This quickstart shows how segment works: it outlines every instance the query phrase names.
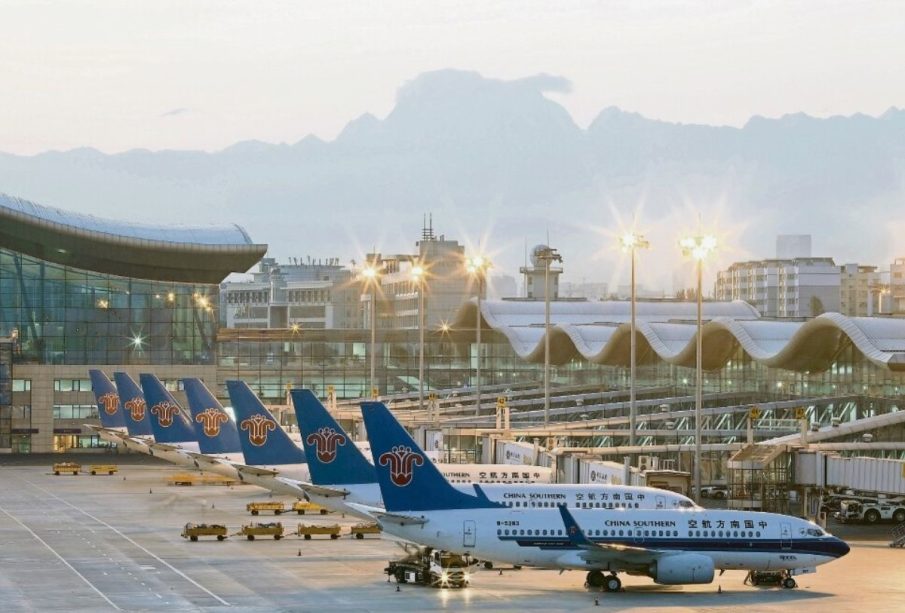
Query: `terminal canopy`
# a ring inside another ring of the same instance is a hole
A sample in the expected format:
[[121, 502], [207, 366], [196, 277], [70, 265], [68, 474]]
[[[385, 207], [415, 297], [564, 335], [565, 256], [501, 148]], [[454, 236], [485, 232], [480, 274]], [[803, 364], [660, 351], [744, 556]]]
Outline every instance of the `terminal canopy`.
[[[802, 372], [820, 372], [829, 368], [849, 342], [874, 364], [892, 371], [905, 371], [905, 320], [879, 317], [850, 317], [835, 313], [827, 313], [806, 321], [769, 320], [761, 318], [756, 309], [743, 301], [705, 302], [703, 306], [703, 365], [706, 370], [722, 369], [740, 347], [753, 359], [769, 367]], [[551, 305], [550, 354], [552, 364], [564, 364], [575, 358], [612, 366], [630, 366], [630, 304], [626, 301], [553, 301]], [[692, 302], [637, 302], [638, 364], [651, 364], [661, 361], [694, 369], [696, 360], [696, 304]], [[525, 361], [540, 363], [544, 361], [544, 303], [540, 301], [512, 300], [485, 301], [481, 303], [481, 326], [499, 331], [508, 339], [514, 351]], [[472, 300], [460, 307], [451, 326], [473, 328], [478, 317], [476, 300]]]
[[197, 283], [218, 283], [232, 272], [246, 272], [266, 253], [267, 246], [253, 243], [247, 233], [237, 225], [198, 227], [175, 225], [146, 225], [109, 220], [48, 207], [0, 193], [0, 247], [58, 264], [106, 274], [150, 280]]

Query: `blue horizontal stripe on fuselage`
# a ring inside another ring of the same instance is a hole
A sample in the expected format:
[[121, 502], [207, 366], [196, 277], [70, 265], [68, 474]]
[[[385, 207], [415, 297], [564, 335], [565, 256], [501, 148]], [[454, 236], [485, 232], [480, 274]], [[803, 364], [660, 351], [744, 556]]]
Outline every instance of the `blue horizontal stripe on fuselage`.
[[[774, 539], [758, 539], [752, 540], [708, 538], [657, 538], [647, 537], [637, 540], [626, 538], [621, 539], [589, 537], [592, 542], [604, 545], [613, 545], [639, 547], [655, 550], [748, 552], [790, 554], [805, 554], [838, 557], [837, 546], [833, 541], [812, 539], [791, 539], [791, 546], [782, 546], [790, 541]], [[520, 547], [533, 547], [550, 550], [559, 549], [564, 550], [577, 549], [566, 537], [553, 537], [513, 535], [502, 535], [497, 538], [503, 541], [515, 541]]]

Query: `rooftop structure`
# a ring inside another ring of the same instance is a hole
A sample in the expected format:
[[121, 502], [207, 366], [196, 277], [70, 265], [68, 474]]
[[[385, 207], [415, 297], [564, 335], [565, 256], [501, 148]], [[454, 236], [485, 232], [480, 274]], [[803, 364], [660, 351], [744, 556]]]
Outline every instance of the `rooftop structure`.
[[101, 273], [149, 280], [206, 283], [219, 283], [230, 273], [246, 271], [266, 253], [267, 245], [254, 244], [246, 232], [237, 225], [211, 226], [150, 225], [103, 219], [98, 217], [64, 211], [0, 193], [0, 246], [46, 261]]

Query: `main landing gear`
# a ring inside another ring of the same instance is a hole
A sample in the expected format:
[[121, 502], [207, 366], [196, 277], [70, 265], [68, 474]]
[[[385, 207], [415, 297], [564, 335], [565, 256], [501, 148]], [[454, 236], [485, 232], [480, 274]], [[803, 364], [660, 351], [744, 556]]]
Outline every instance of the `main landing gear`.
[[587, 573], [586, 582], [586, 587], [597, 588], [602, 588], [608, 592], [617, 592], [621, 590], [621, 581], [615, 573], [606, 576], [601, 570], [592, 570]]
[[797, 587], [797, 582], [789, 571], [751, 571], [746, 578], [745, 583], [755, 586], [779, 585], [786, 589], [793, 589]]

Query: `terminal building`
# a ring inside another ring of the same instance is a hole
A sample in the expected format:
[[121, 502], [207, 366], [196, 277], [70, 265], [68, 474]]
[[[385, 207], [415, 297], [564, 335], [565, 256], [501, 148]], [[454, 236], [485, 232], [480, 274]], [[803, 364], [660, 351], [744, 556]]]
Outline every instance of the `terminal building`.
[[[512, 398], [512, 437], [599, 457], [625, 451], [629, 378], [630, 302], [552, 298], [550, 342], [553, 422], [544, 430], [541, 420], [545, 325], [542, 299], [475, 299], [480, 286], [464, 272], [464, 248], [427, 228], [413, 254], [380, 257], [383, 267], [376, 293], [334, 260], [279, 264], [266, 258], [249, 282], [223, 283], [229, 273], [249, 270], [267, 251], [238, 227], [200, 228], [139, 226], [78, 215], [3, 196], [0, 210], [0, 449], [16, 452], [52, 451], [97, 444], [80, 426], [96, 416], [87, 368], [155, 373], [174, 391], [181, 376], [202, 377], [224, 401], [226, 380], [244, 379], [267, 404], [285, 405], [287, 388], [303, 386], [324, 398], [331, 391], [350, 408], [370, 391], [370, 357], [374, 355], [377, 393], [400, 408], [418, 408], [419, 368], [418, 291], [425, 292], [424, 388], [443, 405], [450, 450], [477, 449], [488, 431], [494, 431], [498, 396]], [[719, 454], [746, 440], [747, 414], [754, 404], [762, 411], [751, 436], [760, 441], [797, 433], [799, 408], [818, 429], [887, 415], [897, 419], [905, 382], [905, 320], [892, 317], [851, 317], [832, 312], [797, 320], [767, 316], [741, 299], [704, 302], [703, 351], [705, 406], [704, 442]], [[662, 451], [693, 443], [696, 304], [669, 300], [642, 300], [637, 304], [639, 446]], [[421, 289], [412, 282], [409, 268], [416, 262], [429, 265], [432, 274]], [[902, 435], [901, 424], [884, 422], [883, 431], [874, 431], [874, 444]], [[375, 342], [371, 343], [370, 300], [377, 296]], [[479, 408], [475, 394], [479, 363], [483, 396]], [[675, 451], [678, 466], [687, 468], [688, 458]]]
[[266, 245], [255, 244], [240, 226], [200, 227], [138, 225], [72, 213], [0, 194], [0, 405], [0, 451], [42, 452], [97, 445], [96, 439], [81, 432], [81, 424], [97, 415], [87, 371], [90, 367], [132, 372], [152, 371], [173, 387], [179, 377], [198, 376], [213, 381], [216, 377], [216, 347], [219, 283], [233, 271], [245, 272], [266, 253]]

